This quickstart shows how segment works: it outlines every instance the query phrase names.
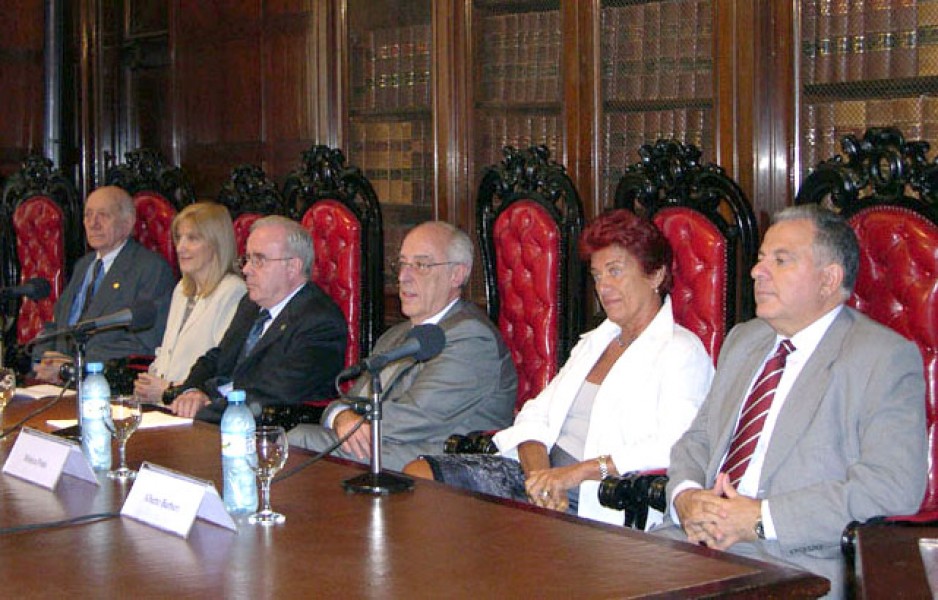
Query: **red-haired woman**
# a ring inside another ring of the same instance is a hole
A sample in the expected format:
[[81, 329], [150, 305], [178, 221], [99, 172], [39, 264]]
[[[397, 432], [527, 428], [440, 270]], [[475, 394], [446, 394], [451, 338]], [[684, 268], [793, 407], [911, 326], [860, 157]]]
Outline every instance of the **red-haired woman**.
[[[602, 475], [668, 467], [670, 448], [690, 424], [708, 390], [713, 372], [712, 361], [696, 335], [674, 322], [670, 300], [672, 251], [664, 235], [649, 221], [620, 208], [599, 216], [581, 233], [580, 256], [589, 261], [598, 296], [607, 317], [597, 328], [583, 335], [560, 372], [538, 396], [525, 404], [512, 426], [495, 434], [498, 455], [457, 455], [425, 456], [407, 465], [405, 472], [482, 492], [520, 500], [606, 522], [622, 524], [622, 513], [600, 506], [597, 494]], [[660, 513], [649, 516], [648, 527], [660, 520]]]

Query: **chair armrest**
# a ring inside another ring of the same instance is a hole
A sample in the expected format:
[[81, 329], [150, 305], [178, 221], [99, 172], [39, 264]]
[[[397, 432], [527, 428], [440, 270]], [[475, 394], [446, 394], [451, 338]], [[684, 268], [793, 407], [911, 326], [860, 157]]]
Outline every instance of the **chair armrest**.
[[454, 434], [448, 437], [444, 444], [443, 450], [445, 454], [495, 454], [499, 450], [493, 440], [495, 431], [483, 431], [477, 430], [469, 432], [465, 435], [458, 434]]
[[665, 469], [639, 472], [637, 471], [629, 472], [619, 476], [608, 476], [601, 481], [598, 492], [600, 504], [611, 509], [624, 511], [624, 526], [644, 530], [647, 520], [649, 507], [664, 512], [667, 508], [666, 486], [668, 481]]

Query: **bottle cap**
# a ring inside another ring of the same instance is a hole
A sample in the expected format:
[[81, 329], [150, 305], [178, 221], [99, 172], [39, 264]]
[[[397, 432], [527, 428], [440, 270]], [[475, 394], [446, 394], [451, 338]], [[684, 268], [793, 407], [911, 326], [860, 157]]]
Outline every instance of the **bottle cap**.
[[245, 392], [242, 390], [233, 390], [227, 394], [227, 399], [229, 403], [236, 402], [245, 402]]
[[103, 363], [99, 362], [91, 362], [86, 365], [86, 369], [87, 373], [99, 373], [103, 372]]

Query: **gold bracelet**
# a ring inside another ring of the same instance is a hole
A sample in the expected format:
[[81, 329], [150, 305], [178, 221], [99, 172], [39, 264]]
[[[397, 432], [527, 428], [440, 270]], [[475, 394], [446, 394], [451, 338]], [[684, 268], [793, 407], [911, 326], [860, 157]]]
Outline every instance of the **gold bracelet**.
[[597, 458], [600, 474], [600, 480], [604, 479], [609, 476], [608, 461], [610, 457], [607, 455], [602, 455]]

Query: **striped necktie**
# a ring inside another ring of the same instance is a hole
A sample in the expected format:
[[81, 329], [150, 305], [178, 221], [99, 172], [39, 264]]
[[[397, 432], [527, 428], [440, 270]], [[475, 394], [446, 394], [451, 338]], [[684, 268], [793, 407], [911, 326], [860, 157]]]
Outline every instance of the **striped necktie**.
[[733, 486], [737, 487], [747, 469], [759, 439], [774, 398], [775, 392], [783, 374], [788, 354], [795, 349], [791, 341], [786, 339], [779, 346], [775, 353], [769, 358], [745, 402], [723, 466], [722, 471], [727, 473]]

